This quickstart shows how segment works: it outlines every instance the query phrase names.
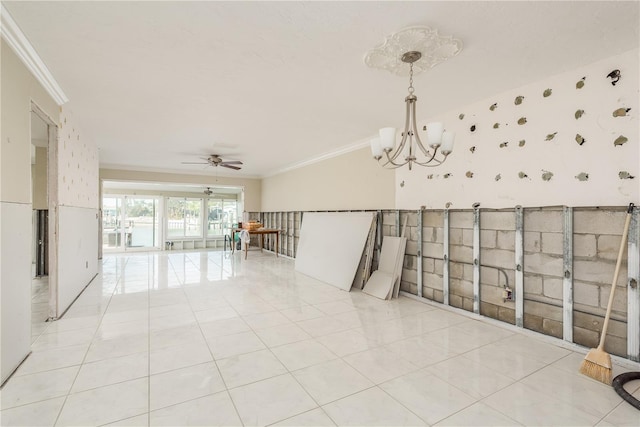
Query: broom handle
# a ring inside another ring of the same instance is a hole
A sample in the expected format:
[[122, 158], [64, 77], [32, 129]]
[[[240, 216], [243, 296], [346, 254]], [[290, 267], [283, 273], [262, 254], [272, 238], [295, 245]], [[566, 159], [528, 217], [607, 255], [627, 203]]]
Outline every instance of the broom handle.
[[617, 283], [623, 254], [625, 245], [627, 239], [631, 216], [633, 209], [633, 203], [631, 203], [628, 208], [627, 212], [622, 236], [618, 254], [608, 303], [599, 344], [597, 349], [602, 351], [604, 348], [604, 344], [613, 303], [616, 285]]

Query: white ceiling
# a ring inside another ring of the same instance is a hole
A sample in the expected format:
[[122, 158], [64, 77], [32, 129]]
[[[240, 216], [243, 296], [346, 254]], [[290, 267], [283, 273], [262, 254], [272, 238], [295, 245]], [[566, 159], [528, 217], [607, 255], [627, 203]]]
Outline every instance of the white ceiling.
[[262, 176], [370, 138], [379, 127], [402, 125], [407, 80], [384, 71], [369, 69], [363, 63], [364, 54], [392, 33], [412, 25], [429, 25], [463, 40], [465, 48], [459, 55], [415, 78], [419, 117], [425, 118], [638, 46], [638, 2], [604, 1], [456, 2], [452, 1], [388, 2], [29, 2], [3, 2], [64, 90], [83, 131], [99, 145], [102, 166], [198, 172], [200, 167], [180, 164], [208, 154], [228, 154], [227, 159], [239, 159], [246, 163], [242, 171], [218, 170], [221, 175]]

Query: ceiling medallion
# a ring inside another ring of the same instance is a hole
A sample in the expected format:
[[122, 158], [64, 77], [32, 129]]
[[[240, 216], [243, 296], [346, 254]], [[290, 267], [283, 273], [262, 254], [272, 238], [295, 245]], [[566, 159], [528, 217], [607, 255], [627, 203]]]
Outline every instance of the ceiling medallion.
[[441, 36], [436, 29], [424, 26], [416, 26], [404, 29], [387, 37], [383, 43], [367, 53], [364, 59], [365, 64], [372, 68], [387, 70], [397, 75], [408, 76], [410, 71], [401, 58], [404, 53], [412, 51], [422, 52], [422, 57], [413, 63], [413, 74], [419, 74], [456, 55], [462, 50], [463, 45], [462, 41], [451, 36]]

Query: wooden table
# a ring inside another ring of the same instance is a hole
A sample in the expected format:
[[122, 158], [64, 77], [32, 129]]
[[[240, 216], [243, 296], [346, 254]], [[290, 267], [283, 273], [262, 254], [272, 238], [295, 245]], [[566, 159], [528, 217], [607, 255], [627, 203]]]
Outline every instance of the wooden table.
[[[264, 241], [264, 234], [276, 234], [276, 244], [275, 251], [276, 257], [278, 257], [279, 239], [279, 235], [280, 229], [275, 229], [261, 228], [252, 230], [245, 229], [250, 235], [255, 234], [260, 236], [260, 249], [262, 252]], [[240, 232], [244, 229], [237, 228], [232, 230], [231, 241], [232, 239], [232, 253], [235, 252], [235, 234]], [[245, 247], [245, 259], [247, 259], [248, 249], [249, 243]]]

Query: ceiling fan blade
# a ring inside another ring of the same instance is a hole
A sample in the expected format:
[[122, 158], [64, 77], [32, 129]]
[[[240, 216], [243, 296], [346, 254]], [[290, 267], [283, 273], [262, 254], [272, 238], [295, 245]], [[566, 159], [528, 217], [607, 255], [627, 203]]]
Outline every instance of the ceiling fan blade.
[[181, 162], [181, 164], [185, 164], [202, 165], [207, 165], [210, 163], [206, 162]]
[[223, 165], [234, 164], [238, 164], [242, 165], [243, 163], [240, 161], [224, 161], [220, 164]]
[[220, 166], [236, 170], [240, 170], [242, 168], [234, 166], [233, 166], [226, 164], [220, 164]]

